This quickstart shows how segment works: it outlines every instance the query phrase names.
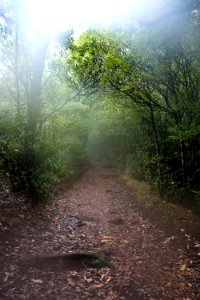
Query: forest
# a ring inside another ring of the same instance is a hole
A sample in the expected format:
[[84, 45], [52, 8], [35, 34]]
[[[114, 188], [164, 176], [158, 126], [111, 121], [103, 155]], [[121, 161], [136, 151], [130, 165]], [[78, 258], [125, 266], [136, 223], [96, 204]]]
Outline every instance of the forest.
[[30, 194], [32, 203], [37, 203], [51, 196], [63, 182], [69, 182], [88, 168], [91, 158], [106, 159], [122, 172], [148, 182], [165, 197], [181, 201], [198, 211], [200, 210], [200, 93], [200, 4], [198, 0], [175, 1], [169, 0], [159, 1], [160, 11], [150, 11], [149, 15], [136, 19], [130, 13], [125, 22], [107, 27], [89, 27], [76, 38], [72, 27], [58, 34], [31, 31], [24, 1], [14, 1], [1, 1], [0, 12], [0, 66], [1, 70], [0, 95], [0, 174], [2, 182], [9, 180], [14, 192], [24, 192]]
[[0, 0], [0, 299], [7, 300], [153, 300], [200, 300], [200, 0], [72, 0]]

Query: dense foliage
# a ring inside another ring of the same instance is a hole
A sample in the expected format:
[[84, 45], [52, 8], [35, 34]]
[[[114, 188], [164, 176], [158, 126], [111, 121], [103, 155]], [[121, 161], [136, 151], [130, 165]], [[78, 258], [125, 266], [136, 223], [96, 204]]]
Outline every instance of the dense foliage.
[[[0, 157], [1, 175], [9, 178], [14, 191], [25, 190], [30, 194], [33, 202], [37, 202], [49, 196], [61, 180], [70, 179], [87, 165], [87, 158], [86, 149], [88, 129], [89, 111], [87, 107], [78, 103], [70, 103], [77, 93], [72, 89], [66, 81], [66, 62], [67, 56], [63, 54], [68, 47], [67, 42], [63, 43], [62, 39], [52, 40], [50, 36], [41, 34], [37, 32], [29, 36], [29, 29], [25, 19], [20, 18], [24, 8], [16, 5], [15, 1], [5, 1], [4, 6], [1, 7], [0, 28], [1, 47], [0, 49], [2, 74], [1, 79], [0, 128]], [[65, 36], [70, 43], [71, 34], [69, 31]]]
[[[200, 84], [199, 27], [200, 23], [198, 2], [192, 1], [182, 4], [178, 1], [171, 5], [170, 16], [164, 12], [162, 20], [156, 18], [151, 26], [138, 26], [137, 28], [127, 27], [120, 30], [109, 31], [97, 30], [90, 30], [82, 34], [78, 41], [75, 41], [71, 47], [71, 53], [69, 63], [71, 69], [76, 79], [74, 84], [83, 85], [92, 91], [102, 90], [113, 99], [114, 105], [123, 105], [123, 109], [119, 109], [121, 115], [115, 125], [111, 120], [116, 119], [116, 114], [110, 109], [110, 118], [104, 114], [101, 120], [102, 125], [101, 130], [105, 132], [104, 139], [105, 147], [112, 153], [117, 151], [119, 160], [123, 157], [123, 161], [131, 173], [142, 175], [156, 184], [160, 191], [166, 193], [192, 191], [195, 195], [197, 207], [199, 202], [198, 197], [200, 174], [200, 142], [199, 138]], [[114, 129], [112, 138], [106, 139]], [[132, 126], [135, 121], [137, 126]], [[105, 123], [108, 128], [105, 131]], [[121, 145], [123, 145], [123, 151], [121, 151]]]
[[[200, 43], [200, 8], [199, 1], [189, 0], [183, 2], [169, 0], [157, 1], [157, 14], [149, 11], [149, 15], [137, 20], [130, 14], [129, 20], [120, 26], [107, 29], [90, 29], [83, 33], [77, 40], [73, 40], [73, 32], [69, 31], [53, 40], [50, 35], [37, 32], [29, 32], [28, 19], [22, 18], [23, 8], [23, 1], [3, 1], [0, 10], [1, 67], [2, 71], [0, 114], [0, 155], [1, 175], [9, 177], [14, 190], [26, 189], [35, 200], [48, 195], [63, 178], [68, 178], [77, 173], [87, 164], [87, 152], [89, 144], [89, 152], [109, 159], [126, 169], [129, 173], [153, 182], [162, 193], [169, 194], [176, 192], [192, 192], [194, 201], [199, 205], [200, 155], [200, 122], [199, 118], [200, 108], [199, 102], [200, 96]], [[84, 104], [73, 102], [81, 99]]]

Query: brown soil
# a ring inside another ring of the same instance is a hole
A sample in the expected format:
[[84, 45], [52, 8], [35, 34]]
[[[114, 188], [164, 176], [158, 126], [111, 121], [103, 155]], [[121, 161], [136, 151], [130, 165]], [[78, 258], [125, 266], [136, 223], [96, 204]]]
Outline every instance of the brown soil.
[[33, 208], [25, 203], [23, 197], [18, 198], [7, 190], [2, 192], [0, 203], [0, 233], [1, 237], [0, 252], [0, 299], [65, 299], [69, 300], [88, 299], [119, 299], [123, 300], [130, 299], [138, 300], [143, 299], [175, 299], [179, 300], [200, 299], [200, 229], [200, 219], [192, 215], [191, 211], [172, 204], [160, 202], [157, 196], [151, 192], [146, 184], [129, 178], [119, 179], [112, 168], [96, 166], [92, 168], [68, 190], [61, 193], [50, 203]]

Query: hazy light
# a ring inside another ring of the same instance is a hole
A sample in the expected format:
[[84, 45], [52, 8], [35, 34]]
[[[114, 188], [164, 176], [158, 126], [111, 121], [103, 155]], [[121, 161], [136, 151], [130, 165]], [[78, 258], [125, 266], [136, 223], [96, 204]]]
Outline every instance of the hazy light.
[[46, 30], [59, 30], [67, 27], [71, 27], [83, 25], [100, 24], [108, 24], [128, 14], [132, 10], [140, 3], [145, 0], [69, 0], [71, 1], [63, 0], [30, 0], [29, 3], [28, 8], [30, 16], [30, 20], [31, 26], [37, 29]]
[[81, 32], [89, 26], [106, 26], [123, 22], [127, 18], [148, 19], [149, 16], [157, 10], [160, 15], [160, 11], [159, 6], [165, 1], [161, 0], [22, 0], [26, 9], [26, 14], [28, 18], [28, 27], [30, 32], [34, 33], [35, 36], [53, 32], [63, 31], [69, 28], [74, 28], [75, 32]]

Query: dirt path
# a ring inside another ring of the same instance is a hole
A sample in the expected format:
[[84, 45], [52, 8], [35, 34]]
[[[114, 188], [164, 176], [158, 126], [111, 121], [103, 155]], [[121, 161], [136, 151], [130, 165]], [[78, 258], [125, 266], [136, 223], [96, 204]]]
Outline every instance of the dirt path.
[[[2, 201], [0, 231], [1, 236], [0, 255], [0, 299], [57, 299], [77, 300], [82, 299], [119, 299], [123, 300], [158, 299], [195, 299], [200, 299], [200, 270], [198, 262], [200, 255], [200, 247], [199, 242], [188, 235], [184, 241], [180, 231], [179, 243], [176, 236], [166, 233], [160, 224], [152, 222], [145, 215], [135, 201], [131, 192], [117, 177], [111, 168], [99, 167], [90, 170], [67, 191], [59, 194], [57, 200], [47, 205], [32, 209], [19, 199], [17, 205], [13, 201], [13, 196], [8, 194]], [[79, 253], [97, 255], [92, 263], [85, 260], [85, 256], [72, 256]], [[189, 254], [192, 246], [193, 257]]]

